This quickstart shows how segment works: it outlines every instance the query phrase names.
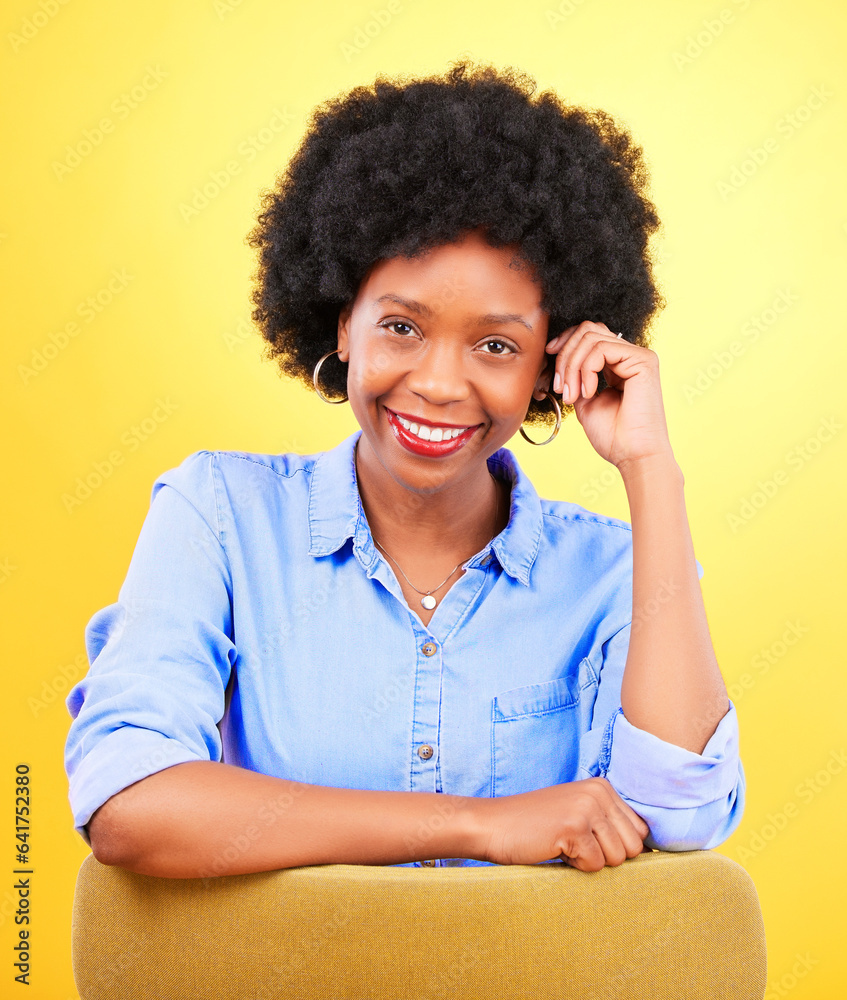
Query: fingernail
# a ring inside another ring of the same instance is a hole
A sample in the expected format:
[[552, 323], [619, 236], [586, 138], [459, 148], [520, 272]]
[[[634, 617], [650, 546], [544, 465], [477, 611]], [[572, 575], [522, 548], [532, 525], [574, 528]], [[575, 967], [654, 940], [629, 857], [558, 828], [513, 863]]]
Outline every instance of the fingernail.
[[567, 385], [562, 385], [560, 378], [559, 383], [559, 387], [556, 391], [560, 391], [562, 395], [562, 401], [567, 403], [569, 399], [569, 389]]

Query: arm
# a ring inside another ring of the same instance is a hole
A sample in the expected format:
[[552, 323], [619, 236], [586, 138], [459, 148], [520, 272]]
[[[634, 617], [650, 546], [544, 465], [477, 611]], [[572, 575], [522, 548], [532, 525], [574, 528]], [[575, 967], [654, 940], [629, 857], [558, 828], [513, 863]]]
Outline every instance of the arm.
[[[718, 846], [738, 827], [744, 808], [745, 780], [738, 754], [738, 721], [726, 693], [709, 637], [683, 497], [683, 479], [669, 442], [660, 387], [658, 359], [652, 351], [614, 336], [603, 324], [587, 322], [568, 329], [548, 344], [549, 352], [557, 352], [554, 387], [570, 400], [593, 448], [621, 471], [630, 503], [633, 535], [633, 603], [631, 624], [611, 639], [606, 653], [613, 661], [624, 649], [626, 658], [619, 689], [619, 709], [606, 716], [597, 770], [651, 826], [647, 844], [665, 850], [692, 850]], [[604, 373], [609, 389], [596, 393], [599, 371]]]
[[162, 770], [124, 789], [99, 808], [89, 823], [91, 846], [97, 860], [144, 874], [175, 878], [192, 878], [237, 874], [316, 864], [356, 864], [387, 865], [444, 856], [477, 856], [479, 835], [472, 799], [437, 794], [340, 789], [284, 780], [214, 761], [194, 761]]
[[120, 866], [142, 874], [174, 878], [201, 878], [320, 864], [388, 865], [441, 857], [466, 857], [501, 864], [532, 864], [563, 856], [581, 870], [598, 870], [606, 864], [617, 865], [641, 852], [647, 826], [603, 779], [592, 779], [497, 799], [478, 799], [432, 793], [340, 789], [283, 780], [212, 761], [193, 761], [166, 768], [120, 791], [95, 812], [88, 827], [93, 853], [101, 863]]
[[[585, 322], [564, 332], [547, 345], [548, 352], [556, 352], [554, 387], [562, 392], [564, 402], [573, 401], [577, 416], [595, 450], [621, 471], [630, 504], [633, 535], [633, 606], [631, 640], [621, 692], [622, 712], [634, 726], [699, 754], [730, 706], [709, 636], [683, 496], [683, 478], [670, 446], [660, 386], [658, 358], [652, 351], [614, 336], [603, 323]], [[602, 371], [610, 388], [597, 395], [598, 373]]]
[[633, 533], [633, 610], [631, 636], [621, 692], [621, 703], [625, 717], [631, 724], [664, 740], [700, 754], [730, 705], [711, 642], [696, 566], [683, 493], [683, 476], [671, 453], [625, 463], [620, 467], [629, 500]]

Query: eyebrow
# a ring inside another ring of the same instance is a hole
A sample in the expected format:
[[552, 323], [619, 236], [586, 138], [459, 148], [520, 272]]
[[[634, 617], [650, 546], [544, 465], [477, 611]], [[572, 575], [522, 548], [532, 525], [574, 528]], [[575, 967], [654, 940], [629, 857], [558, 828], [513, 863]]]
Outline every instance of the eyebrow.
[[415, 300], [406, 299], [391, 293], [387, 293], [375, 300], [373, 304], [377, 305], [383, 302], [392, 302], [398, 304], [411, 311], [416, 312], [430, 319], [433, 312], [425, 305]]
[[530, 323], [523, 317], [517, 314], [488, 314], [479, 319], [479, 325], [498, 325], [510, 323], [518, 323], [524, 325], [530, 332], [533, 329]]
[[[415, 300], [406, 299], [391, 293], [386, 293], [374, 301], [375, 305], [385, 302], [392, 302], [398, 304], [427, 318], [432, 318], [432, 310], [426, 305]], [[486, 314], [477, 321], [479, 326], [492, 326], [513, 323], [518, 323], [524, 326], [532, 333], [533, 328], [527, 319], [518, 314]]]

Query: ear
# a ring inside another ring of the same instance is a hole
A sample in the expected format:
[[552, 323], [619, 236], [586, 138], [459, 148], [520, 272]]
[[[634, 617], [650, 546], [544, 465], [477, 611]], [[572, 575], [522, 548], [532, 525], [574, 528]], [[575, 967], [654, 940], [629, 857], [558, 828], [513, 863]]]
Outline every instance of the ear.
[[535, 400], [540, 401], [544, 400], [551, 387], [555, 364], [555, 356], [546, 356], [544, 365], [536, 381], [533, 391], [532, 396]]
[[349, 361], [349, 326], [352, 310], [352, 306], [348, 304], [342, 308], [338, 318], [337, 337], [337, 343], [338, 357], [340, 361], [345, 362]]

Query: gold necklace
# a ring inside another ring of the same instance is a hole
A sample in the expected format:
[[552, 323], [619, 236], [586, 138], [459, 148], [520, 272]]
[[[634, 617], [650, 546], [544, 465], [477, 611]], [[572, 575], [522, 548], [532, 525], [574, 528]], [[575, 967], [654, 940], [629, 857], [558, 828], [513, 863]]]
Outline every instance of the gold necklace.
[[462, 564], [461, 562], [455, 566], [444, 580], [437, 587], [425, 592], [421, 591], [412, 584], [396, 560], [385, 550], [381, 544], [374, 539], [374, 542], [380, 549], [394, 564], [409, 585], [418, 594], [423, 595], [420, 604], [427, 610], [433, 610], [437, 605], [437, 599], [432, 595], [444, 586]]
[[[381, 544], [374, 538], [374, 543], [392, 562], [412, 589], [422, 597], [420, 603], [425, 610], [433, 610], [437, 605], [437, 600], [433, 595], [439, 591], [449, 580], [459, 568], [464, 560], [457, 564], [443, 581], [436, 587], [425, 592], [418, 589], [409, 579], [395, 558], [389, 554]], [[495, 532], [499, 519], [499, 488], [497, 479], [488, 471], [495, 484]]]

